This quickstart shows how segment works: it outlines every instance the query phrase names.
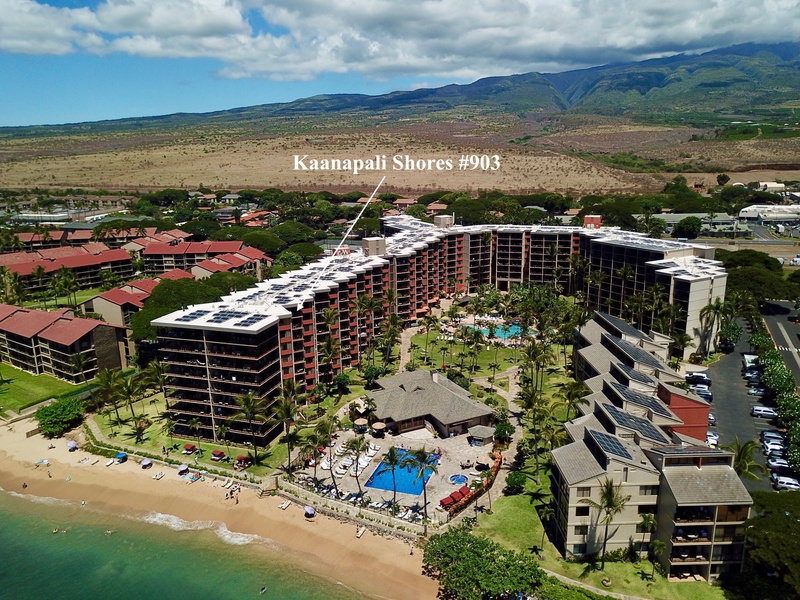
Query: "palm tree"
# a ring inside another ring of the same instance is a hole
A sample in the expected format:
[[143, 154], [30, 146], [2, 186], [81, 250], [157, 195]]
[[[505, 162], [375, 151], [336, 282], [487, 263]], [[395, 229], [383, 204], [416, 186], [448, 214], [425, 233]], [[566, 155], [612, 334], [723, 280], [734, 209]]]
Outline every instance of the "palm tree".
[[656, 564], [658, 560], [662, 555], [665, 549], [665, 543], [660, 540], [653, 540], [650, 544], [650, 549], [652, 553], [654, 558], [653, 563], [653, 569], [651, 575], [651, 579], [654, 578]]
[[201, 423], [199, 418], [193, 417], [188, 421], [188, 425], [189, 429], [193, 431], [197, 439], [198, 447], [200, 443], [200, 427]]
[[539, 515], [543, 528], [542, 541], [540, 547], [543, 552], [544, 546], [544, 542], [546, 534], [547, 529], [547, 525], [552, 519], [555, 515], [555, 511], [552, 505], [548, 504], [542, 506], [539, 511]]
[[688, 333], [682, 332], [677, 332], [672, 335], [672, 347], [680, 359], [683, 359], [685, 349], [691, 347], [695, 346], [693, 339]]
[[170, 438], [170, 445], [173, 446], [173, 436], [175, 432], [176, 426], [175, 420], [174, 422], [169, 416], [164, 419], [161, 431]]
[[133, 404], [138, 398], [141, 392], [141, 387], [138, 381], [132, 376], [122, 379], [119, 385], [119, 389], [121, 397], [127, 404], [131, 412], [132, 416], [135, 416], [134, 411]]
[[70, 356], [70, 361], [72, 369], [75, 374], [80, 375], [80, 378], [85, 381], [85, 369], [88, 362], [88, 359], [86, 355], [81, 353], [77, 353]]
[[43, 281], [46, 276], [46, 271], [42, 265], [36, 265], [32, 271], [32, 275], [38, 282], [38, 290], [42, 292], [42, 296], [44, 303], [44, 307], [46, 311], [47, 308], [46, 295], [43, 290]]
[[359, 471], [359, 460], [362, 454], [366, 452], [369, 446], [369, 444], [363, 435], [359, 435], [348, 440], [345, 444], [345, 448], [355, 455], [355, 466], [354, 464], [356, 482], [359, 490], [359, 498], [363, 503], [363, 492], [360, 484]]
[[704, 351], [707, 357], [710, 352], [714, 329], [721, 321], [726, 310], [725, 303], [721, 298], [717, 297], [714, 302], [709, 302], [700, 312], [700, 318], [704, 325]]
[[396, 506], [396, 495], [397, 491], [396, 482], [396, 469], [402, 466], [405, 456], [398, 451], [396, 447], [392, 446], [384, 456], [381, 463], [391, 470], [393, 486], [393, 494], [392, 507]]
[[766, 474], [767, 470], [765, 466], [754, 460], [752, 455], [759, 448], [758, 444], [755, 440], [751, 440], [741, 443], [737, 435], [733, 443], [721, 447], [733, 453], [733, 467], [738, 476], [753, 479], [759, 478], [757, 473]]
[[161, 391], [164, 395], [165, 402], [167, 410], [169, 410], [169, 406], [166, 394], [166, 385], [168, 381], [167, 366], [157, 360], [152, 360], [147, 366], [144, 372], [144, 380], [148, 386]]
[[439, 322], [437, 318], [431, 314], [426, 314], [422, 320], [422, 326], [425, 332], [424, 355], [423, 361], [427, 364], [431, 364], [428, 354], [428, 340], [430, 332], [438, 329], [438, 324]]
[[115, 411], [118, 422], [121, 420], [118, 410], [119, 402], [121, 398], [120, 392], [121, 376], [121, 372], [117, 370], [105, 369], [100, 370], [96, 378], [97, 390], [99, 396], [102, 404], [111, 404]]
[[[599, 309], [602, 295], [600, 287], [606, 278], [606, 274], [599, 270], [595, 270], [590, 272], [586, 279], [587, 279], [587, 291], [590, 288], [594, 288], [596, 293], [595, 294], [597, 308]], [[587, 299], [590, 296], [587, 292]]]
[[224, 423], [222, 423], [216, 427], [216, 437], [218, 440], [222, 440], [226, 447], [226, 454], [230, 454], [229, 446], [229, 442], [226, 435], [230, 432], [230, 427]]
[[590, 498], [582, 498], [579, 502], [587, 505], [604, 515], [600, 522], [605, 528], [602, 551], [601, 570], [604, 570], [606, 549], [609, 526], [615, 515], [621, 513], [631, 496], [622, 493], [622, 482], [614, 486], [613, 480], [606, 476], [605, 480], [600, 482], [600, 500], [596, 501]]
[[588, 405], [590, 402], [586, 396], [590, 394], [591, 390], [581, 381], [572, 380], [559, 386], [561, 391], [556, 394], [556, 397], [563, 402], [567, 409], [565, 421], [570, 421], [570, 413], [573, 409], [577, 415], [578, 406], [584, 405]]
[[[319, 437], [322, 446], [329, 446], [334, 434], [337, 430], [339, 425], [337, 417], [333, 415], [328, 415], [318, 422], [315, 427], [314, 431]], [[339, 496], [338, 484], [335, 476], [331, 473], [332, 484], [333, 483], [337, 499]]]
[[646, 534], [651, 532], [655, 530], [656, 526], [656, 521], [654, 515], [650, 513], [642, 513], [639, 525], [642, 530], [643, 534], [642, 543], [642, 547], [644, 547]]
[[314, 479], [317, 480], [317, 465], [321, 456], [320, 447], [324, 445], [321, 437], [317, 432], [313, 431], [302, 439], [300, 450], [306, 456], [314, 460]]
[[292, 463], [291, 459], [292, 441], [290, 434], [291, 425], [297, 417], [297, 407], [295, 403], [289, 399], [284, 397], [279, 397], [278, 401], [273, 408], [273, 421], [282, 425], [287, 447], [287, 473], [291, 473], [291, 467]]
[[494, 475], [491, 470], [486, 470], [481, 472], [480, 478], [483, 486], [486, 491], [487, 498], [489, 502], [488, 514], [492, 514], [492, 505], [490, 493], [490, 480]]
[[256, 396], [252, 391], [234, 398], [240, 410], [231, 418], [236, 419], [247, 420], [252, 437], [253, 453], [253, 460], [254, 464], [258, 464], [257, 440], [255, 429], [253, 425], [255, 421], [263, 422], [267, 421], [265, 400]]
[[425, 476], [429, 473], [432, 474], [438, 472], [437, 466], [432, 459], [432, 455], [427, 452], [424, 447], [420, 449], [409, 451], [404, 460], [402, 461], [401, 466], [410, 468], [416, 471], [415, 483], [422, 479], [423, 485], [423, 510], [425, 522], [424, 535], [427, 535], [427, 522], [428, 518], [427, 505], [427, 485], [428, 477]]

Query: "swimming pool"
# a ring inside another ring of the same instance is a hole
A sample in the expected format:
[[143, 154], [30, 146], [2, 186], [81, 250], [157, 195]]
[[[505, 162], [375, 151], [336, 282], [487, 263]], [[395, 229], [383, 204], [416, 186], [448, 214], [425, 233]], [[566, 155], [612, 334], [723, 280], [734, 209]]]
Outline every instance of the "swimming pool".
[[[505, 340], [519, 337], [522, 330], [520, 326], [516, 324], [512, 324], [508, 325], [504, 325], [497, 327], [494, 333], [495, 337]], [[489, 330], [484, 327], [479, 328], [479, 330], [488, 338], [489, 334]]]
[[[397, 467], [394, 474], [396, 482], [396, 486], [397, 492], [413, 495], [420, 495], [423, 490], [423, 483], [422, 479], [416, 480], [417, 470], [406, 467]], [[389, 491], [393, 491], [393, 483], [392, 470], [381, 462], [364, 485], [367, 487]], [[425, 469], [425, 481], [426, 483], [433, 471], [432, 469]], [[409, 453], [405, 450], [397, 449], [397, 452], [404, 458]], [[437, 461], [440, 457], [434, 454], [432, 457], [432, 462]]]

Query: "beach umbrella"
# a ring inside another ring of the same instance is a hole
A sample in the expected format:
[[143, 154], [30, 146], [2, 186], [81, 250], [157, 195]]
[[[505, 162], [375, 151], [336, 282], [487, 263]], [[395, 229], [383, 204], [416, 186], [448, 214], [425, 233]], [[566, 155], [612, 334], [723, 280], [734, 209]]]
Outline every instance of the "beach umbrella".
[[145, 459], [141, 461], [141, 466], [142, 468], [146, 468], [152, 466], [152, 460], [148, 458]]
[[249, 458], [250, 457], [241, 455], [237, 457], [237, 462], [245, 462], [249, 460]]
[[73, 450], [77, 449], [78, 445], [77, 441], [71, 440], [67, 442], [67, 446], [69, 450]]
[[189, 467], [187, 466], [189, 465], [183, 464], [178, 467], [178, 473], [181, 473], [185, 471], [188, 471]]
[[193, 444], [188, 444], [188, 443], [184, 445], [184, 449], [188, 451], [194, 451], [196, 448], [197, 447]]
[[354, 420], [354, 425], [359, 426], [366, 426], [368, 423], [367, 419], [361, 418]]
[[377, 422], [372, 425], [373, 429], [377, 430], [381, 430], [385, 429], [386, 426], [385, 423], [381, 422]]
[[307, 518], [311, 518], [315, 516], [316, 513], [315, 509], [311, 506], [306, 505], [304, 508], [304, 513]]
[[122, 459], [127, 457], [126, 453], [122, 452], [118, 452], [115, 458], [118, 459]]

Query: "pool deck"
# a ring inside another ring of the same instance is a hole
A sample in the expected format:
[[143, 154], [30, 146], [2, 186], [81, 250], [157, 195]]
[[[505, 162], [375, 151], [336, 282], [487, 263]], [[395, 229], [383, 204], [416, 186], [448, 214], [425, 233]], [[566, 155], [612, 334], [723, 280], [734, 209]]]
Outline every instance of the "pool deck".
[[[464, 474], [468, 479], [468, 486], [476, 479], [474, 467], [462, 469], [460, 464], [468, 462], [474, 463], [478, 457], [488, 457], [491, 446], [470, 446], [466, 434], [445, 439], [435, 438], [428, 430], [423, 429], [397, 435], [387, 435], [381, 438], [375, 438], [367, 433], [366, 438], [372, 443], [381, 447], [378, 453], [364, 470], [360, 478], [362, 488], [372, 501], [391, 500], [394, 491], [367, 487], [365, 483], [379, 465], [383, 457], [391, 446], [413, 450], [423, 448], [429, 452], [440, 452], [441, 456], [436, 473], [431, 474], [427, 485], [428, 511], [429, 519], [446, 522], [446, 513], [435, 510], [440, 500], [458, 489], [461, 485], [450, 483], [449, 478], [455, 474]], [[358, 492], [356, 478], [349, 474], [336, 478], [339, 489], [348, 492]], [[397, 492], [397, 500], [400, 505], [410, 507], [422, 504], [423, 494], [414, 495]], [[334, 449], [354, 437], [355, 433], [351, 430], [339, 432]], [[332, 474], [317, 467], [317, 477], [325, 483], [330, 483]], [[313, 467], [307, 467], [301, 471], [313, 476]]]

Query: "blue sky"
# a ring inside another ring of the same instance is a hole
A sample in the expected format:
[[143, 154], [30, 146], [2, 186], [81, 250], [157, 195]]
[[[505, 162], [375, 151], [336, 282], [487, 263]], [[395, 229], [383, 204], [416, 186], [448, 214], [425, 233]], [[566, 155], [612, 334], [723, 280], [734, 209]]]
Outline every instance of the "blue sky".
[[698, 52], [747, 41], [770, 42], [800, 40], [800, 0], [562, 0], [133, 0], [0, 0], [0, 72], [4, 89], [0, 97], [0, 126], [66, 123], [187, 112], [203, 112], [296, 99], [317, 94], [342, 93], [380, 94], [395, 90], [473, 81], [481, 77], [533, 71], [554, 72], [620, 61], [638, 60], [682, 52]]

